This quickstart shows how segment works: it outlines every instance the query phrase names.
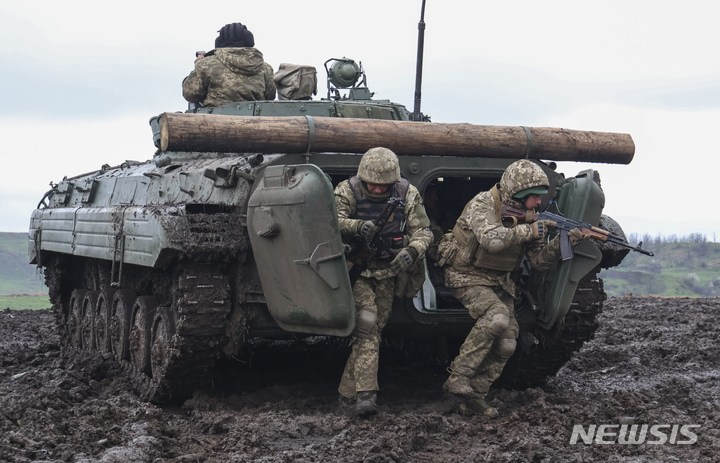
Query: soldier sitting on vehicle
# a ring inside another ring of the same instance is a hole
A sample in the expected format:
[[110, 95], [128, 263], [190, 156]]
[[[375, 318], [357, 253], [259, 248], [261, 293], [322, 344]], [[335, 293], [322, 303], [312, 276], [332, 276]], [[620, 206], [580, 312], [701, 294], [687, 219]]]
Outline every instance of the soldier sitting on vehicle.
[[216, 106], [230, 102], [254, 100], [275, 100], [276, 88], [272, 66], [264, 62], [262, 53], [254, 47], [254, 35], [242, 23], [232, 23], [222, 27], [215, 42], [215, 49], [203, 54], [199, 54], [195, 61], [195, 69], [182, 81], [183, 97], [191, 103], [200, 103], [205, 106]]

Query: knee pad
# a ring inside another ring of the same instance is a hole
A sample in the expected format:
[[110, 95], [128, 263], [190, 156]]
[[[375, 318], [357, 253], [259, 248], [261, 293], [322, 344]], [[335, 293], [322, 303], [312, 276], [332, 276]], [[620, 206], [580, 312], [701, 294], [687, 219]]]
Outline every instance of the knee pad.
[[504, 338], [499, 340], [498, 339], [497, 349], [497, 353], [500, 358], [505, 361], [511, 357], [515, 351], [517, 343], [515, 339]]
[[488, 325], [488, 329], [491, 336], [495, 338], [499, 337], [509, 326], [510, 320], [509, 316], [504, 313], [493, 313], [491, 317]]
[[355, 331], [355, 335], [364, 339], [371, 339], [374, 335], [377, 324], [377, 314], [373, 311], [362, 309], [357, 313], [357, 318]]

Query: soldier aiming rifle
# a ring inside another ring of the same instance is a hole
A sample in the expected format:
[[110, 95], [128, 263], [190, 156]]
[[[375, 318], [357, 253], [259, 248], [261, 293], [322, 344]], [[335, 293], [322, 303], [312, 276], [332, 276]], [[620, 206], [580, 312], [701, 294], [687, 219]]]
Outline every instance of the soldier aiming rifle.
[[573, 253], [572, 248], [568, 234], [569, 230], [578, 229], [583, 235], [593, 239], [618, 245], [649, 256], [655, 256], [652, 252], [642, 248], [642, 242], [635, 246], [633, 246], [620, 236], [587, 223], [573, 220], [560, 215], [545, 211], [537, 213], [506, 205], [501, 205], [501, 214], [503, 222], [510, 222], [511, 226], [521, 223], [532, 223], [543, 220], [549, 221], [548, 226], [556, 228], [560, 234], [560, 244], [562, 260], [564, 261], [573, 258]]

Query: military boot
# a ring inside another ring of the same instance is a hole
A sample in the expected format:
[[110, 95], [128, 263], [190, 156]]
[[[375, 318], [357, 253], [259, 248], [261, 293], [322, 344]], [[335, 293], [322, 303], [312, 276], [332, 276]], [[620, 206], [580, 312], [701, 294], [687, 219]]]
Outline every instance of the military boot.
[[461, 405], [459, 406], [460, 414], [464, 416], [481, 415], [490, 418], [496, 418], [499, 414], [497, 409], [489, 405], [484, 399], [475, 397], [465, 399]]
[[341, 408], [347, 409], [351, 409], [355, 407], [356, 403], [356, 400], [351, 398], [346, 397], [342, 395], [339, 395], [339, 399], [338, 402]]
[[443, 385], [444, 390], [456, 395], [467, 396], [473, 393], [474, 391], [469, 383], [469, 378], [465, 376], [454, 373], [452, 373]]
[[357, 415], [363, 417], [375, 414], [377, 411], [376, 399], [377, 395], [376, 391], [365, 391], [358, 393], [355, 407]]

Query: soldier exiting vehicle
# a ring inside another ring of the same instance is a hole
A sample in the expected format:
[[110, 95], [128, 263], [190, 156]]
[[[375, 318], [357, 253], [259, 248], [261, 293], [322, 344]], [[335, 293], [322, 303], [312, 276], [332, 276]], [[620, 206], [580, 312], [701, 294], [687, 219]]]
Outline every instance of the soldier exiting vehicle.
[[[445, 235], [439, 246], [440, 265], [444, 265], [445, 285], [467, 309], [476, 322], [449, 369], [451, 374], [443, 386], [445, 390], [465, 398], [460, 409], [492, 417], [498, 416], [497, 410], [486, 403], [485, 398], [491, 385], [500, 375], [507, 361], [515, 351], [519, 328], [514, 312], [516, 288], [510, 275], [525, 255], [533, 267], [541, 270], [551, 268], [561, 257], [559, 236], [548, 242], [544, 239], [553, 222], [544, 220], [507, 227], [502, 224], [501, 205], [519, 208], [532, 212], [541, 205], [541, 195], [548, 193], [549, 183], [547, 176], [537, 164], [528, 160], [520, 160], [510, 165], [503, 174], [500, 182], [489, 191], [481, 192], [467, 203], [452, 232]], [[584, 238], [579, 229], [569, 231], [570, 242], [574, 246]]]
[[[341, 403], [354, 406], [360, 417], [376, 413], [376, 397], [379, 388], [377, 378], [381, 332], [389, 318], [394, 296], [414, 294], [422, 283], [424, 276], [423, 256], [433, 238], [419, 192], [407, 179], [401, 178], [399, 163], [396, 155], [389, 149], [379, 147], [368, 150], [361, 159], [356, 176], [342, 182], [335, 189], [336, 203], [340, 229], [345, 242], [359, 236], [362, 242], [372, 241], [378, 244], [377, 252], [354, 284], [353, 291], [357, 313], [357, 321], [351, 342], [351, 351], [338, 389]], [[380, 239], [372, 240], [379, 228], [373, 220], [384, 212], [390, 198], [399, 198], [403, 203], [394, 210], [392, 215], [380, 232]]]

